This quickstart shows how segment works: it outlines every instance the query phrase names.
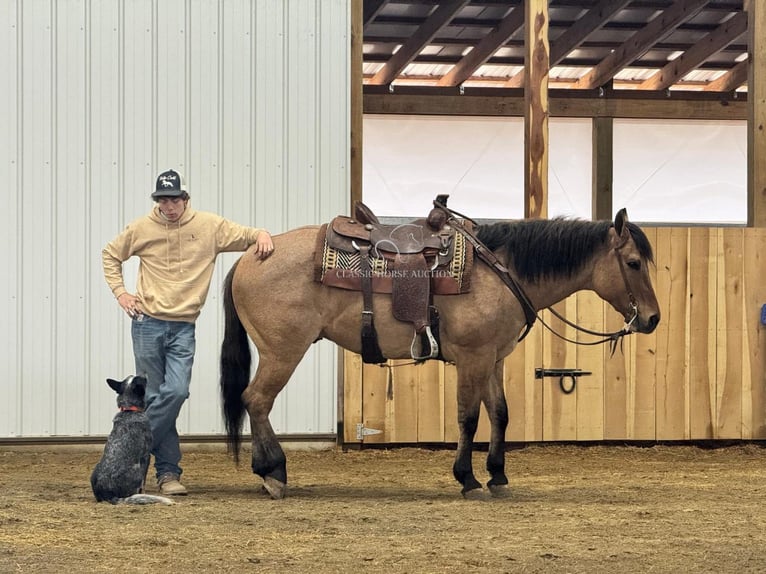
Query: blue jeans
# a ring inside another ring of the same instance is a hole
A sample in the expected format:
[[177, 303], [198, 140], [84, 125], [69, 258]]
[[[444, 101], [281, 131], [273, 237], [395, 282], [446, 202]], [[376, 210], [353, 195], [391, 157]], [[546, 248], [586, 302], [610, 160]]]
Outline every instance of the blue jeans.
[[155, 458], [156, 478], [168, 473], [181, 477], [182, 470], [179, 465], [181, 458], [180, 444], [176, 424], [176, 420], [183, 404], [188, 397], [195, 350], [195, 323], [161, 320], [143, 315], [141, 320], [132, 320], [132, 336], [136, 373], [147, 376], [146, 410], [153, 436], [152, 454]]

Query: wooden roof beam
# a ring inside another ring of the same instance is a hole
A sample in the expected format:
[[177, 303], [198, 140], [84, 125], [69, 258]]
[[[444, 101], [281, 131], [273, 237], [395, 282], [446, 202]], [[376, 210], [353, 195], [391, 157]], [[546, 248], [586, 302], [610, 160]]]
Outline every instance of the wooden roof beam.
[[732, 18], [720, 25], [715, 31], [708, 34], [678, 58], [670, 62], [664, 67], [639, 85], [637, 89], [650, 90], [663, 90], [680, 81], [686, 74], [695, 69], [711, 56], [730, 44], [747, 31], [747, 22], [748, 18], [746, 12], [739, 12]]
[[[550, 67], [557, 65], [573, 50], [580, 46], [594, 32], [603, 26], [618, 12], [628, 5], [633, 0], [602, 0], [599, 4], [590, 9], [584, 16], [580, 18], [551, 44], [550, 55]], [[503, 87], [515, 88], [523, 87], [525, 75], [524, 69], [504, 82]]]
[[726, 73], [709, 83], [703, 90], [713, 92], [729, 92], [735, 90], [747, 82], [748, 78], [748, 60], [746, 59], [736, 65]]
[[438, 31], [452, 20], [470, 0], [448, 0], [440, 4], [418, 29], [373, 77], [369, 83], [373, 85], [389, 85], [422, 50], [425, 46], [429, 44]]
[[679, 0], [648, 23], [645, 27], [631, 35], [626, 42], [603, 60], [588, 73], [577, 81], [577, 87], [583, 89], [593, 89], [602, 86], [610, 81], [620, 70], [629, 65], [662, 39], [672, 32], [681, 24], [690, 19], [707, 4], [709, 0]]
[[445, 75], [438, 82], [437, 86], [457, 86], [469, 78], [482, 65], [519, 29], [523, 26], [525, 17], [523, 6], [513, 8], [490, 33], [481, 40], [478, 45], [467, 54]]

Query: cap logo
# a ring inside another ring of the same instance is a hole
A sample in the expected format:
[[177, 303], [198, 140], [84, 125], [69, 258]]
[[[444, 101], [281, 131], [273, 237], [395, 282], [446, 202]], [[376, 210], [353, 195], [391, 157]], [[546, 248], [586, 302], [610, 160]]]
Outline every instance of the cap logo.
[[164, 175], [160, 177], [160, 179], [161, 185], [166, 188], [169, 187], [171, 188], [175, 186], [175, 183], [176, 179], [174, 175]]

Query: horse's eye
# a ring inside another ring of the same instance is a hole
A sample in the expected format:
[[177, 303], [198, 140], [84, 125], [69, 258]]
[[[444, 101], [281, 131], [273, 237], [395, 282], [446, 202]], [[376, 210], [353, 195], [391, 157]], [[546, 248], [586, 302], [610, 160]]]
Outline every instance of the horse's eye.
[[627, 265], [632, 269], [637, 271], [641, 269], [641, 264], [640, 260], [632, 260], [627, 262]]

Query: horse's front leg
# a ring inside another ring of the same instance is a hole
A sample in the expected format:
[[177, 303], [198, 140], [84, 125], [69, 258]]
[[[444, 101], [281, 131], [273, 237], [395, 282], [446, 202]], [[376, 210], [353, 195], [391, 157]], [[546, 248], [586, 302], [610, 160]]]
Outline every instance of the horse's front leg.
[[491, 433], [486, 467], [491, 477], [487, 485], [494, 497], [507, 495], [508, 480], [504, 471], [505, 449], [505, 435], [508, 423], [508, 411], [503, 384], [503, 360], [499, 360], [495, 365], [494, 372], [487, 387], [484, 401], [490, 421]]
[[453, 474], [462, 487], [461, 493], [465, 496], [470, 496], [470, 493], [482, 489], [481, 485], [474, 476], [472, 464], [472, 456], [473, 442], [477, 428], [481, 401], [481, 387], [486, 384], [486, 380], [480, 380], [480, 376], [470, 368], [462, 367], [458, 363], [458, 387], [457, 392], [459, 439], [455, 461], [453, 465]]

